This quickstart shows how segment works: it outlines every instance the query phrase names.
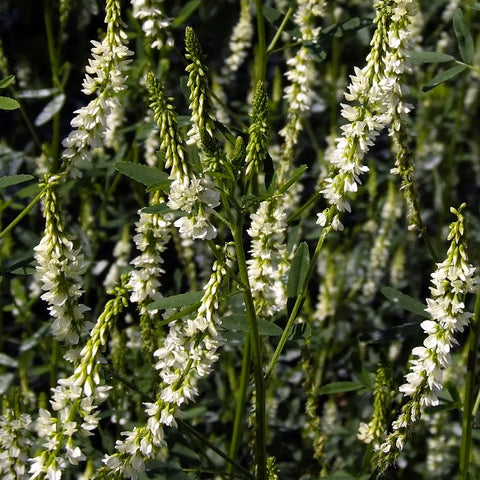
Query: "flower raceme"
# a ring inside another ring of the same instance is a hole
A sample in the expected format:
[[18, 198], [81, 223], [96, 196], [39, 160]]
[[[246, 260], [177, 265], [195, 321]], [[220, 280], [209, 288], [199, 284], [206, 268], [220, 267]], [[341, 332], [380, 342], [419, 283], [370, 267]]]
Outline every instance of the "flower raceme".
[[[392, 116], [402, 97], [401, 75], [405, 69], [405, 50], [409, 35], [410, 17], [416, 13], [415, 0], [397, 0], [392, 2], [383, 0], [376, 4], [377, 14], [375, 20], [377, 27], [371, 43], [371, 50], [367, 58], [367, 65], [363, 68], [355, 68], [345, 99], [350, 102], [356, 102], [356, 105], [342, 104], [342, 115], [348, 122], [342, 126], [343, 134], [336, 141], [336, 147], [329, 160], [332, 174], [327, 178], [321, 192], [331, 206], [319, 214], [317, 223], [323, 227], [330, 221], [334, 229], [341, 230], [343, 227], [339, 219], [339, 213], [344, 211], [351, 212], [351, 207], [348, 198], [351, 194], [356, 193], [361, 182], [361, 177], [369, 168], [362, 164], [362, 160], [381, 132], [392, 120]], [[403, 106], [403, 113], [409, 112], [408, 106]]]
[[451, 208], [451, 212], [457, 216], [457, 220], [451, 224], [448, 239], [450, 243], [446, 259], [439, 264], [431, 276], [432, 287], [430, 287], [431, 297], [427, 299], [427, 311], [432, 318], [422, 322], [421, 326], [426, 336], [422, 346], [413, 348], [410, 370], [406, 377], [406, 381], [399, 390], [410, 399], [402, 408], [400, 415], [392, 424], [393, 430], [379, 447], [379, 466], [384, 469], [393, 462], [406, 441], [408, 430], [420, 417], [422, 407], [433, 406], [439, 403], [437, 395], [443, 388], [444, 371], [451, 366], [451, 348], [459, 343], [455, 338], [455, 334], [463, 331], [473, 315], [465, 310], [465, 296], [474, 290], [476, 284], [475, 269], [468, 261], [465, 236], [465, 219], [462, 212], [466, 204], [462, 204], [458, 209]]

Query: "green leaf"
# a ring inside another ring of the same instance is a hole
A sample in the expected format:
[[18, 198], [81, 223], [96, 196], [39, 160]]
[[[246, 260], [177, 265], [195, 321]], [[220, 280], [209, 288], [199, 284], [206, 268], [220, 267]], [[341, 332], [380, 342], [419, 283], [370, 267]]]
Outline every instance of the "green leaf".
[[437, 86], [455, 77], [468, 68], [467, 65], [457, 65], [436, 75], [430, 82], [423, 86], [422, 91], [426, 92], [431, 90]]
[[0, 353], [0, 365], [13, 368], [17, 368], [18, 364], [18, 361], [7, 355], [3, 353]]
[[172, 212], [172, 209], [162, 202], [161, 204], [157, 204], [146, 207], [142, 209], [141, 208], [142, 213], [153, 214], [163, 214]]
[[275, 25], [275, 24], [283, 15], [280, 11], [276, 9], [266, 5], [264, 5], [263, 8], [263, 15], [268, 22]]
[[0, 80], [0, 89], [3, 89], [7, 87], [12, 84], [15, 78], [15, 76], [14, 75], [10, 75]]
[[0, 110], [14, 110], [19, 108], [20, 107], [19, 103], [15, 100], [11, 98], [2, 96], [0, 96]]
[[408, 60], [413, 63], [439, 63], [453, 61], [456, 59], [453, 56], [446, 54], [438, 52], [428, 51], [413, 51], [408, 54]]
[[178, 27], [184, 24], [186, 21], [195, 11], [201, 4], [201, 0], [191, 0], [186, 3], [180, 11], [177, 17], [172, 21], [171, 25], [174, 27]]
[[[233, 314], [226, 317], [222, 319], [222, 327], [229, 331], [236, 331], [245, 332], [245, 333], [249, 331], [248, 319], [245, 313], [239, 314]], [[283, 330], [277, 325], [271, 322], [261, 318], [257, 318], [257, 322], [259, 333], [266, 336], [278, 336], [282, 334]]]
[[326, 385], [320, 388], [317, 392], [319, 394], [334, 394], [359, 390], [366, 387], [361, 382], [349, 381], [343, 381], [341, 382], [334, 382]]
[[6, 373], [2, 375], [0, 375], [0, 395], [2, 395], [6, 393], [14, 379], [15, 375], [12, 373]]
[[426, 318], [430, 318], [430, 315], [425, 311], [426, 305], [414, 298], [399, 291], [399, 290], [389, 287], [385, 287], [381, 289], [381, 293], [390, 300], [396, 303], [404, 309], [417, 315]]
[[153, 185], [169, 181], [167, 173], [164, 172], [155, 167], [151, 167], [144, 165], [128, 162], [117, 162], [113, 164], [115, 169], [127, 176], [147, 186], [153, 186]]
[[171, 308], [178, 308], [193, 304], [199, 301], [203, 297], [204, 293], [203, 291], [197, 291], [193, 292], [189, 292], [184, 294], [180, 294], [162, 298], [155, 301], [149, 304], [147, 308], [151, 311], [154, 310], [159, 310]]
[[474, 54], [474, 44], [472, 36], [468, 27], [465, 21], [462, 11], [459, 9], [457, 9], [454, 14], [453, 19], [455, 34], [457, 38], [459, 51], [461, 56], [465, 63], [470, 64], [472, 63]]
[[65, 94], [59, 94], [50, 101], [43, 109], [37, 117], [34, 122], [37, 127], [43, 125], [49, 121], [60, 111], [64, 104], [65, 100]]
[[290, 174], [290, 178], [288, 182], [280, 188], [278, 194], [282, 194], [286, 192], [291, 186], [298, 182], [298, 181], [303, 174], [307, 169], [307, 165], [301, 165], [301, 166], [297, 168]]
[[324, 29], [321, 33], [321, 35], [341, 37], [350, 32], [353, 33], [363, 28], [372, 24], [372, 21], [364, 18], [355, 17], [350, 19], [338, 22]]
[[297, 297], [306, 277], [310, 261], [308, 246], [305, 242], [302, 242], [295, 253], [290, 269], [287, 286], [287, 295], [289, 298], [293, 298]]
[[310, 54], [315, 61], [319, 63], [323, 62], [326, 58], [327, 57], [327, 53], [321, 45], [315, 42], [311, 41], [304, 41], [303, 44], [309, 51]]
[[18, 174], [20, 175], [16, 175], [6, 176], [0, 177], [0, 189], [15, 185], [26, 182], [35, 178], [31, 175], [23, 174]]
[[50, 324], [46, 323], [41, 327], [30, 337], [24, 341], [21, 345], [19, 349], [20, 353], [23, 353], [35, 347], [50, 330]]

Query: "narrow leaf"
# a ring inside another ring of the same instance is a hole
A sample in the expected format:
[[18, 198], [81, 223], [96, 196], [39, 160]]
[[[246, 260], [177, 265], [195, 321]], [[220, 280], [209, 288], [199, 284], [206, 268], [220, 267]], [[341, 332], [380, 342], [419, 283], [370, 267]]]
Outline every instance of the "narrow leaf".
[[456, 59], [453, 56], [439, 52], [427, 51], [414, 51], [409, 53], [408, 60], [413, 63], [439, 63], [453, 61]]
[[35, 120], [35, 125], [40, 126], [48, 122], [60, 111], [64, 104], [65, 100], [65, 94], [59, 94], [50, 101], [43, 109], [40, 113]]
[[171, 23], [173, 27], [178, 27], [184, 24], [186, 21], [195, 11], [201, 4], [201, 0], [191, 0], [183, 6], [176, 18]]
[[14, 110], [19, 108], [20, 107], [19, 103], [15, 100], [11, 98], [2, 96], [0, 96], [0, 110]]
[[0, 177], [0, 189], [15, 185], [26, 182], [34, 178], [32, 175], [22, 174], [18, 174], [20, 175], [16, 175], [6, 176]]
[[425, 311], [426, 305], [414, 298], [399, 291], [399, 290], [389, 287], [385, 287], [381, 289], [381, 293], [390, 300], [396, 303], [404, 309], [417, 315], [426, 318], [430, 318], [430, 315]]
[[8, 367], [16, 368], [18, 365], [18, 361], [15, 359], [14, 359], [6, 354], [0, 352], [0, 365], [2, 365]]
[[458, 43], [458, 47], [462, 58], [467, 64], [471, 64], [473, 59], [474, 53], [474, 44], [472, 36], [468, 27], [465, 21], [462, 11], [459, 9], [457, 9], [454, 14], [453, 19], [454, 28]]
[[151, 186], [157, 184], [168, 181], [168, 175], [157, 168], [129, 162], [117, 162], [113, 164], [115, 169], [127, 176], [147, 186]]
[[468, 68], [466, 65], [457, 65], [442, 72], [436, 76], [421, 89], [426, 92], [447, 81], [455, 77]]
[[7, 374], [0, 375], [0, 395], [4, 395], [8, 390], [10, 386], [14, 379], [14, 374], [12, 373], [5, 373]]
[[15, 78], [15, 76], [14, 75], [10, 75], [0, 80], [0, 89], [3, 89], [7, 87], [12, 84]]
[[[230, 315], [222, 319], [222, 326], [228, 331], [233, 331], [248, 332], [249, 330], [248, 320], [246, 314], [242, 313], [243, 314], [236, 314]], [[258, 330], [261, 335], [270, 336], [278, 336], [282, 334], [283, 330], [277, 325], [271, 322], [261, 318], [257, 318]]]
[[359, 390], [365, 387], [361, 382], [347, 381], [341, 382], [336, 382], [328, 384], [320, 388], [317, 392], [319, 394], [334, 394], [353, 391]]
[[304, 241], [299, 246], [292, 261], [288, 278], [287, 289], [287, 295], [289, 298], [293, 298], [297, 297], [305, 279], [308, 269], [310, 261], [308, 246]]
[[183, 294], [180, 294], [162, 298], [153, 302], [148, 305], [148, 310], [158, 310], [172, 308], [177, 308], [192, 304], [199, 301], [202, 297], [204, 293], [203, 291], [196, 291]]
[[142, 209], [142, 213], [153, 214], [163, 214], [172, 212], [172, 209], [162, 202], [161, 204], [157, 204], [146, 207]]

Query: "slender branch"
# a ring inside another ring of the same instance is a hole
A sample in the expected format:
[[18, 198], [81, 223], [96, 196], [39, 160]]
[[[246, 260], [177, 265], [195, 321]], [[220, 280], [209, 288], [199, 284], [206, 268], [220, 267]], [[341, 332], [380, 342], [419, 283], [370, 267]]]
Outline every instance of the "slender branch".
[[294, 7], [289, 7], [289, 8], [282, 21], [274, 37], [270, 43], [266, 50], [266, 55], [269, 56], [274, 50], [276, 44], [284, 30], [287, 23], [294, 11]]

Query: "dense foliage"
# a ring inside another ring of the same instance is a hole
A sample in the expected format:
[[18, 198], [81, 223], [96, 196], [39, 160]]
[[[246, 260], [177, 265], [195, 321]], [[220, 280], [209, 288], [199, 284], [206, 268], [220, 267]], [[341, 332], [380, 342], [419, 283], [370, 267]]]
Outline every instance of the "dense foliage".
[[0, 364], [0, 477], [6, 479], [203, 479], [220, 478], [265, 479], [480, 478], [478, 414], [480, 391], [477, 373], [480, 297], [475, 298], [480, 236], [480, 146], [477, 121], [480, 96], [479, 48], [480, 14], [478, 5], [456, 1], [198, 0], [105, 0], [3, 0], [0, 6]]

